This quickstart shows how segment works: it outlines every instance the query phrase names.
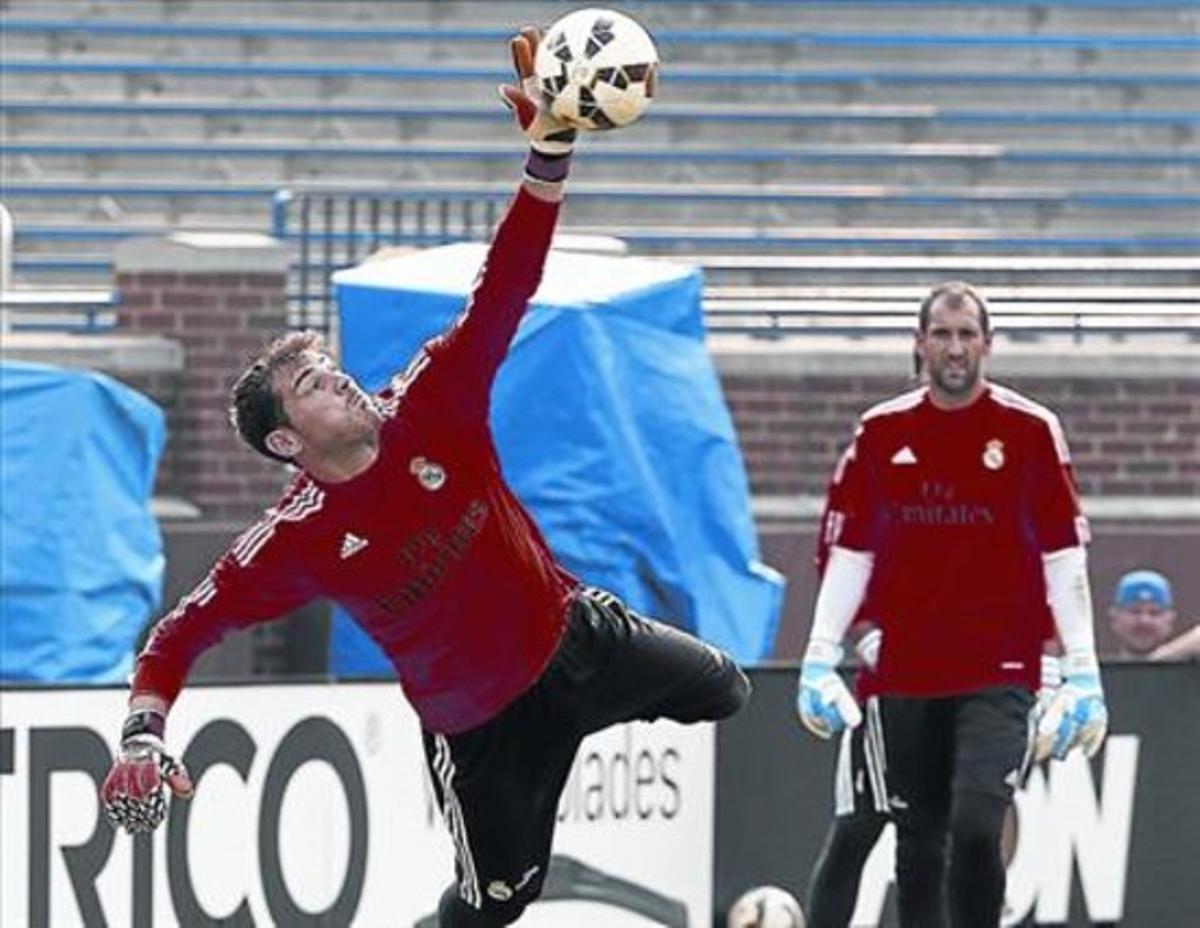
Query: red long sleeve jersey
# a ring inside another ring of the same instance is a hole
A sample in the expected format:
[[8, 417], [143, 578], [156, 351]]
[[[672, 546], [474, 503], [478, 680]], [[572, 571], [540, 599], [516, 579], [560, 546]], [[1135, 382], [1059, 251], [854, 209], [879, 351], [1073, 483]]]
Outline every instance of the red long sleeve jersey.
[[520, 191], [501, 224], [463, 313], [448, 332], [424, 345], [411, 365], [376, 397], [383, 412], [378, 458], [368, 470], [345, 482], [321, 483], [301, 473], [262, 519], [237, 538], [207, 577], [157, 624], [138, 662], [132, 690], [174, 700], [195, 657], [230, 630], [275, 618], [318, 596], [338, 601], [388, 654], [408, 698], [427, 730], [450, 733], [467, 730], [493, 717], [537, 680], [558, 643], [577, 580], [557, 564], [534, 523], [503, 480], [488, 425], [490, 387], [526, 305], [538, 285], [558, 208]]
[[1087, 543], [1087, 527], [1079, 508], [1067, 447], [1058, 420], [1049, 410], [1011, 390], [991, 383], [977, 401], [960, 410], [938, 410], [923, 387], [878, 405], [863, 415], [854, 441], [835, 473], [838, 509], [831, 506], [822, 526], [822, 543], [875, 553], [874, 567], [867, 593], [872, 618], [884, 629], [883, 645], [872, 689], [882, 693], [929, 696], [968, 692], [994, 685], [1021, 685], [1035, 690], [1040, 683], [1040, 656], [1049, 621], [1041, 554]]

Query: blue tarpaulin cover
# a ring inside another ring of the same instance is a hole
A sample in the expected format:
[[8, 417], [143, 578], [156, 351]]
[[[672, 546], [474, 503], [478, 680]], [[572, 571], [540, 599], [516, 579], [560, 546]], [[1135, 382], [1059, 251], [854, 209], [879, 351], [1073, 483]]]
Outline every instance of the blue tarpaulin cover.
[[[689, 629], [747, 662], [770, 654], [783, 595], [783, 578], [760, 562], [746, 476], [731, 418], [704, 343], [700, 270], [666, 262], [554, 251], [550, 254], [543, 282], [523, 320], [492, 391], [492, 424], [504, 472], [519, 497], [532, 511], [557, 556], [577, 577], [621, 595], [636, 610]], [[344, 270], [334, 277], [340, 313], [343, 364], [368, 390], [381, 388], [427, 338], [443, 330], [460, 311], [485, 254], [482, 244], [458, 244]], [[330, 668], [339, 675], [384, 672], [390, 667], [375, 646], [345, 615], [335, 615]]]
[[132, 667], [132, 648], [140, 631], [159, 606], [164, 568], [161, 536], [150, 506], [156, 468], [166, 438], [163, 412], [150, 399], [102, 374], [12, 361], [0, 362], [0, 679], [11, 681], [123, 682]]

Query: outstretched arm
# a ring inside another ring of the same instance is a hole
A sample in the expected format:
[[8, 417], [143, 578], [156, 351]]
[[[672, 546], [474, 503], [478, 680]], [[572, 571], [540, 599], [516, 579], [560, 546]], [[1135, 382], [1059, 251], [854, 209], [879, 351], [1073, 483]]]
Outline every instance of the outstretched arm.
[[512, 111], [516, 124], [529, 143], [522, 183], [499, 225], [462, 313], [447, 332], [427, 344], [424, 351], [436, 374], [422, 378], [428, 383], [442, 384], [441, 392], [450, 402], [437, 404], [441, 410], [462, 412], [479, 421], [486, 417], [491, 385], [528, 304], [540, 283], [570, 165], [575, 132], [542, 108], [532, 65], [541, 34], [530, 26], [509, 42], [517, 83], [497, 88], [502, 101]]

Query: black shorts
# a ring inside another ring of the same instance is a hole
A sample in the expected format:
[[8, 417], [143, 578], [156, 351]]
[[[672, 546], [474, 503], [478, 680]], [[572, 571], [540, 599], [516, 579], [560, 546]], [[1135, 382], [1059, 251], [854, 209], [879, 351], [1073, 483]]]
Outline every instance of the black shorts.
[[882, 734], [882, 755], [889, 810], [898, 821], [913, 813], [936, 822], [946, 820], [954, 793], [977, 792], [1009, 802], [1026, 774], [1032, 753], [1034, 696], [1022, 687], [999, 686], [968, 694], [931, 698], [880, 696], [878, 725]]
[[436, 797], [456, 849], [456, 873], [460, 897], [472, 907], [508, 917], [538, 896], [546, 876], [559, 798], [580, 743], [584, 736], [618, 722], [667, 718], [683, 722], [721, 718], [739, 709], [749, 695], [749, 682], [729, 656], [688, 634], [632, 612], [616, 596], [598, 589], [581, 590], [570, 609], [563, 638], [545, 672], [527, 692], [482, 726], [455, 735], [423, 733], [424, 748]]

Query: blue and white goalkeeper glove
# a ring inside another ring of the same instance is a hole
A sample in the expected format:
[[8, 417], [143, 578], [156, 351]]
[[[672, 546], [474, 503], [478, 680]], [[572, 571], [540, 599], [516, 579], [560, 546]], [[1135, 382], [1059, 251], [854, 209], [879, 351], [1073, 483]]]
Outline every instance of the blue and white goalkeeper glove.
[[821, 639], [811, 639], [803, 660], [798, 683], [797, 711], [804, 726], [817, 736], [826, 739], [846, 728], [856, 728], [862, 721], [861, 710], [837, 672], [843, 653], [841, 645]]
[[1035, 744], [1035, 757], [1038, 761], [1051, 757], [1062, 761], [1074, 747], [1079, 747], [1089, 759], [1098, 752], [1108, 731], [1108, 715], [1096, 657], [1093, 652], [1078, 652], [1064, 656], [1061, 661], [1063, 684], [1051, 695], [1039, 721]]

